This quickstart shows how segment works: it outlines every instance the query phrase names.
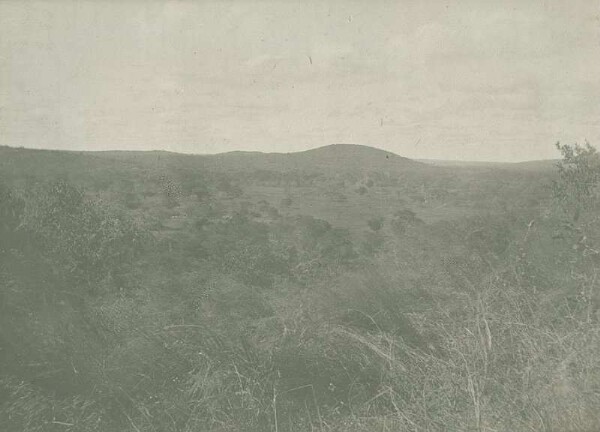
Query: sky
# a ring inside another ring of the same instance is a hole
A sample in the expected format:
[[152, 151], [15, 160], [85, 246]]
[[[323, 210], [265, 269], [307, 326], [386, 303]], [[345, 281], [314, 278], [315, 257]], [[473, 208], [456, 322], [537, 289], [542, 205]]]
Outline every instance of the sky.
[[129, 149], [134, 150], [160, 149], [189, 153], [214, 153], [238, 150], [273, 152], [293, 152], [338, 143], [367, 144], [413, 158], [461, 160], [518, 161], [558, 157], [554, 144], [588, 141], [600, 148], [600, 0], [544, 1], [525, 0], [491, 1], [382, 0], [176, 1], [18, 1], [0, 0], [0, 145], [79, 150]]

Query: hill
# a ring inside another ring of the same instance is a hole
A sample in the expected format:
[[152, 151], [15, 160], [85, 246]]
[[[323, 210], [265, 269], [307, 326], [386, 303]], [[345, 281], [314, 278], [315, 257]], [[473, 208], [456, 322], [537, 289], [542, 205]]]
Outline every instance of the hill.
[[382, 172], [397, 172], [412, 168], [426, 168], [424, 164], [400, 156], [390, 152], [367, 146], [348, 144], [334, 144], [301, 152], [290, 153], [233, 152], [204, 157], [207, 163], [219, 168], [237, 171], [262, 170], [281, 172], [298, 171], [313, 172], [311, 171], [328, 172], [344, 171], [363, 172], [375, 171]]
[[122, 151], [93, 152], [98, 156], [115, 160], [124, 160], [148, 166], [171, 166], [194, 167], [213, 172], [244, 173], [255, 172], [290, 173], [298, 172], [329, 175], [352, 172], [359, 173], [377, 172], [382, 173], [398, 173], [412, 169], [431, 169], [428, 165], [383, 150], [368, 146], [349, 144], [333, 144], [327, 146], [299, 152], [285, 153], [271, 153], [240, 151], [236, 151], [211, 155], [188, 155], [159, 151], [146, 152]]

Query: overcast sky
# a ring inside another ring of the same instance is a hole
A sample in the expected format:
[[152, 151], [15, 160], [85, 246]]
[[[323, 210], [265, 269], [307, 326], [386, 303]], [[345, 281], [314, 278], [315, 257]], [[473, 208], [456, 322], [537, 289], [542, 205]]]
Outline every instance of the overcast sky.
[[436, 1], [432, 0], [298, 1], [77, 1], [13, 2], [0, 0], [0, 144], [40, 148], [73, 149], [159, 149], [195, 153], [212, 153], [236, 150], [297, 151], [334, 143], [354, 143], [375, 146], [412, 158], [513, 161], [557, 157], [553, 144], [587, 140], [600, 148], [600, 0], [570, 1]]

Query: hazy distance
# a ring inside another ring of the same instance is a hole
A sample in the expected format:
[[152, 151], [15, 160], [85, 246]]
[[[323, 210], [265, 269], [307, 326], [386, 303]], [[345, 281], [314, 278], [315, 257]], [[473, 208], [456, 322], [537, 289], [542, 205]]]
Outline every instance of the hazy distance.
[[422, 159], [517, 161], [558, 157], [552, 144], [587, 140], [600, 146], [600, 4], [597, 0], [571, 1], [448, 2], [444, 1], [219, 1], [88, 1], [0, 2], [0, 145], [82, 150], [124, 149], [129, 150], [161, 149], [192, 153], [213, 153], [240, 150], [289, 153], [334, 143], [354, 143], [378, 147], [406, 157]]

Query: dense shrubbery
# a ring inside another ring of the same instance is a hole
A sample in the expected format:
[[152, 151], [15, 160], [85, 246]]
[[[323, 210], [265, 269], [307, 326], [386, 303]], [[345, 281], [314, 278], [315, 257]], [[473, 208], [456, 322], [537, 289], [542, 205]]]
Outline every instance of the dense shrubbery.
[[[348, 231], [311, 216], [282, 216], [269, 202], [244, 203], [239, 183], [225, 177], [197, 179], [191, 169], [156, 179], [131, 197], [106, 202], [64, 181], [18, 189], [0, 185], [0, 423], [6, 431], [334, 431], [493, 431], [592, 431], [600, 428], [600, 355], [598, 271], [600, 231], [596, 214], [599, 172], [594, 149], [564, 146], [552, 201], [538, 196], [537, 201], [490, 207], [467, 219], [427, 224], [408, 208], [368, 220], [362, 243]], [[281, 182], [273, 173], [261, 173], [260, 181]], [[446, 193], [427, 194], [427, 200], [443, 200]], [[395, 182], [391, 178], [376, 178], [376, 184]], [[232, 200], [237, 208], [223, 206]]]
[[35, 188], [26, 198], [26, 203], [22, 218], [20, 229], [28, 234], [30, 239], [50, 262], [52, 267], [67, 278], [73, 278], [75, 282], [85, 282], [91, 286], [102, 279], [118, 277], [123, 271], [123, 265], [131, 261], [142, 240], [142, 235], [136, 228], [130, 219], [113, 211], [103, 202], [91, 202], [85, 198], [83, 192], [61, 181], [50, 185]]

